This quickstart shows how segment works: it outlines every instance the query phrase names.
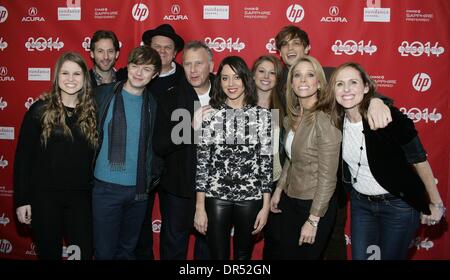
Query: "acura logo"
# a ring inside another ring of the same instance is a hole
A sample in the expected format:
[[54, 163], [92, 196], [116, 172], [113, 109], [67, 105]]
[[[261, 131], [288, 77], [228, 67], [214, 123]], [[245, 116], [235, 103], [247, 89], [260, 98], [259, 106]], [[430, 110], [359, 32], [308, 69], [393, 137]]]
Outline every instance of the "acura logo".
[[339, 13], [339, 8], [336, 6], [331, 6], [329, 9], [329, 14], [332, 16], [337, 16]]
[[171, 10], [172, 14], [179, 14], [181, 9], [179, 5], [178, 4], [174, 4], [173, 6], [172, 4]]
[[7, 67], [3, 66], [1, 67], [0, 68], [0, 76], [6, 76], [8, 74], [8, 70]]
[[28, 12], [29, 16], [36, 16], [38, 13], [38, 9], [36, 7], [33, 7], [29, 8]]

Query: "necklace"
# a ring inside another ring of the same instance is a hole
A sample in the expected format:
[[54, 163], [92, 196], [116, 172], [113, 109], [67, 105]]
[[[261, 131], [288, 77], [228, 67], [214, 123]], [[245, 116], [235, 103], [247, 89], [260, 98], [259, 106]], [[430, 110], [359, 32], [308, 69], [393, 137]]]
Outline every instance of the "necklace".
[[357, 182], [357, 179], [361, 165], [362, 150], [363, 152], [364, 148], [363, 149], [364, 141], [364, 135], [362, 132], [362, 137], [361, 144], [359, 148], [360, 150], [359, 155], [359, 159], [357, 164], [358, 166], [355, 176], [355, 178], [354, 176], [352, 180], [354, 184], [355, 183]]
[[63, 106], [66, 113], [67, 117], [71, 118], [74, 114], [74, 112], [75, 108], [74, 108]]
[[[342, 158], [341, 169], [342, 175], [341, 173], [342, 179], [342, 181], [345, 183], [353, 183], [353, 184], [357, 183], [357, 179], [360, 169], [361, 165], [362, 153], [364, 149], [365, 138], [364, 135], [363, 131], [361, 131], [362, 136], [361, 139], [361, 143], [359, 149], [359, 158], [358, 160], [356, 173], [354, 177], [353, 178], [352, 177], [350, 182], [345, 180], [345, 177], [343, 173], [343, 156]], [[347, 120], [345, 117], [344, 121], [343, 132], [343, 140], [345, 137], [345, 132], [347, 128]]]

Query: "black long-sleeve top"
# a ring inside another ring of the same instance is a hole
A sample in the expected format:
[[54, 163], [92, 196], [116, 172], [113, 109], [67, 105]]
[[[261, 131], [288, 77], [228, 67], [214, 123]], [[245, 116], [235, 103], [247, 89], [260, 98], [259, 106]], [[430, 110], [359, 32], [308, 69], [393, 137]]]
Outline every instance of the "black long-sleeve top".
[[[43, 110], [44, 101], [39, 100], [30, 107], [29, 111], [25, 114], [20, 131], [14, 162], [14, 199], [16, 207], [31, 204], [32, 198], [35, 193], [44, 190], [52, 191], [63, 190], [89, 190], [91, 185], [94, 150], [89, 144], [76, 125], [77, 116], [75, 113], [70, 117], [66, 116], [66, 123], [70, 129], [73, 136], [73, 140], [63, 135], [62, 129], [58, 128], [54, 129], [52, 134], [48, 140], [45, 148], [40, 139], [42, 130], [41, 121]], [[66, 110], [74, 111], [72, 108], [66, 108]]]

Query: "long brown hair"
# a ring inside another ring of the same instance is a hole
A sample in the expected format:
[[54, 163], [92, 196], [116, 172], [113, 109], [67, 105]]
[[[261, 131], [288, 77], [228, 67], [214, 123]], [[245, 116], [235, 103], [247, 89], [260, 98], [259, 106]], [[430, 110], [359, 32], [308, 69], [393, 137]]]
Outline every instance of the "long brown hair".
[[275, 73], [276, 83], [270, 94], [271, 99], [270, 105], [270, 109], [279, 109], [279, 121], [281, 127], [285, 114], [285, 109], [283, 104], [281, 100], [284, 98], [284, 72], [283, 65], [277, 57], [273, 55], [263, 55], [258, 58], [254, 63], [251, 72], [252, 70], [253, 77], [255, 76], [257, 69], [263, 62], [267, 61], [272, 63], [274, 67]]
[[319, 82], [320, 87], [317, 91], [317, 96], [318, 100], [311, 110], [312, 114], [310, 116], [306, 121], [313, 121], [315, 117], [315, 111], [323, 111], [329, 114], [329, 107], [331, 102], [330, 98], [326, 96], [325, 91], [327, 84], [324, 72], [322, 67], [318, 60], [311, 56], [305, 56], [296, 60], [294, 64], [290, 68], [288, 75], [287, 83], [286, 88], [286, 94], [287, 114], [291, 128], [295, 130], [295, 124], [298, 124], [303, 115], [303, 109], [294, 91], [292, 86], [293, 78], [293, 74], [296, 67], [302, 62], [308, 62], [312, 65]]
[[76, 63], [82, 70], [84, 78], [81, 90], [77, 93], [78, 103], [73, 113], [77, 116], [77, 125], [84, 136], [90, 145], [95, 148], [98, 144], [98, 133], [96, 127], [96, 110], [93, 98], [93, 91], [89, 74], [88, 69], [84, 60], [78, 53], [72, 52], [68, 52], [60, 56], [55, 65], [54, 76], [51, 91], [45, 94], [45, 102], [43, 115], [41, 120], [42, 124], [41, 142], [45, 147], [53, 131], [57, 128], [61, 128], [65, 137], [73, 138], [71, 131], [65, 122], [66, 114], [64, 106], [61, 97], [61, 90], [59, 87], [59, 76], [63, 62], [70, 61]]
[[336, 101], [334, 87], [336, 83], [336, 79], [338, 74], [344, 69], [348, 67], [354, 69], [359, 72], [359, 73], [364, 85], [368, 87], [369, 91], [364, 95], [362, 100], [359, 106], [359, 112], [363, 118], [367, 119], [367, 112], [370, 104], [370, 100], [374, 97], [376, 88], [376, 83], [372, 80], [368, 74], [360, 64], [353, 62], [349, 62], [342, 64], [334, 70], [327, 88], [327, 94], [332, 100], [330, 108], [331, 108], [331, 117], [333, 124], [337, 127], [342, 130], [343, 122], [345, 114], [344, 108]]

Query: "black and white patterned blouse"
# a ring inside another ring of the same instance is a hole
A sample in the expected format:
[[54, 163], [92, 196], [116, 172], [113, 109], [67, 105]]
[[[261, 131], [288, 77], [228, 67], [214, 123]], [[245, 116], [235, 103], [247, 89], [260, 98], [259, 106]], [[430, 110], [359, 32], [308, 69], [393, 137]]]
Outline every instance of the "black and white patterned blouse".
[[270, 110], [248, 105], [241, 109], [234, 109], [224, 104], [220, 109], [216, 110], [209, 119], [202, 121], [202, 135], [197, 150], [196, 192], [205, 192], [205, 196], [231, 201], [254, 200], [262, 199], [264, 193], [270, 193], [272, 181], [272, 164], [271, 117]]

